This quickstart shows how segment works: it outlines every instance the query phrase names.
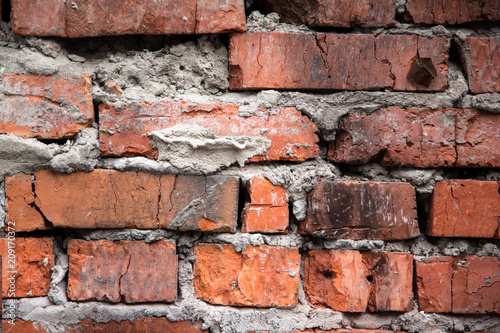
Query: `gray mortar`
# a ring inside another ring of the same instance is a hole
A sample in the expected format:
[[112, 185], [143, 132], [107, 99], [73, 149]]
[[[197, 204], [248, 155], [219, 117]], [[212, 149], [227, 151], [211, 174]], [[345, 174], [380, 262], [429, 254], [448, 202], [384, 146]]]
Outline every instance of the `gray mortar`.
[[4, 230], [3, 229], [5, 224], [6, 212], [6, 197], [5, 186], [5, 182], [1, 177], [0, 179], [0, 229]]
[[98, 137], [98, 130], [95, 128], [86, 128], [75, 136], [74, 140], [68, 140], [67, 143], [60, 147], [60, 150], [55, 155], [50, 162], [50, 165], [52, 169], [58, 172], [64, 172], [68, 173], [78, 171], [92, 171], [97, 164], [100, 156], [99, 142]]

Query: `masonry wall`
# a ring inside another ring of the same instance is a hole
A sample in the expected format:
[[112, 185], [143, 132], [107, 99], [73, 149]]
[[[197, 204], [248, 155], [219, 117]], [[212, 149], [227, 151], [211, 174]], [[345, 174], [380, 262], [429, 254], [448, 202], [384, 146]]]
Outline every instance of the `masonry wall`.
[[111, 1], [15, 0], [0, 2], [0, 203], [3, 315], [3, 332], [377, 332], [500, 332], [500, 2], [496, 0], [327, 0]]

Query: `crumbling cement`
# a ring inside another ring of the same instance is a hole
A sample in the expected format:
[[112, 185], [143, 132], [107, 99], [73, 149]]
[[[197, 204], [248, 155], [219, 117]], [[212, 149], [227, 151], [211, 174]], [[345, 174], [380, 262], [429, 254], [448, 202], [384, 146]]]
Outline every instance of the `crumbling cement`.
[[163, 130], [150, 132], [149, 135], [153, 140], [153, 144], [158, 150], [158, 160], [163, 161], [167, 161], [175, 167], [181, 169], [193, 172], [212, 173], [236, 163], [242, 168], [247, 160], [256, 155], [265, 155], [271, 145], [271, 140], [263, 137], [237, 136], [216, 136], [211, 129], [202, 127], [198, 125], [179, 124]]

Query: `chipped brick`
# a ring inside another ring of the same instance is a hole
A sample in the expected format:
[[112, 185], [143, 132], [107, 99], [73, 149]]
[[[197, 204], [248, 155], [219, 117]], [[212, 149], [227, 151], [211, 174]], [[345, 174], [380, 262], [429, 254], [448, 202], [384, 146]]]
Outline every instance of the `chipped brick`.
[[175, 246], [173, 242], [164, 240], [149, 244], [138, 241], [124, 241], [114, 242], [105, 240], [93, 241], [71, 240], [68, 246], [69, 268], [68, 297], [73, 300], [94, 300], [131, 303], [144, 302], [171, 302], [176, 299], [177, 291], [177, 259]]
[[474, 22], [481, 22], [496, 21], [500, 20], [500, 2], [497, 0], [409, 0], [406, 4], [406, 15], [412, 21], [416, 23], [453, 25]]
[[[389, 89], [397, 91], [443, 91], [447, 84], [447, 65], [450, 40], [444, 37], [425, 38], [412, 35], [382, 35], [376, 36], [365, 34], [260, 33], [233, 34], [230, 43], [230, 89], [235, 90], [266, 89], [321, 89], [344, 90], [374, 90]], [[411, 81], [407, 76], [411, 66], [418, 54], [422, 58], [429, 58], [437, 71], [436, 77], [427, 87]]]
[[446, 180], [435, 183], [434, 190], [431, 200], [431, 204], [429, 216], [429, 223], [426, 234], [430, 236], [449, 237], [468, 237], [491, 238], [500, 238], [500, 182], [492, 181], [452, 180]]
[[91, 93], [91, 80], [87, 75], [59, 77], [55, 76], [44, 76], [17, 74], [3, 74], [2, 88], [5, 99], [0, 102], [0, 134], [10, 134], [27, 138], [48, 139], [60, 139], [72, 137], [83, 129], [92, 125], [94, 118], [94, 112]]
[[310, 250], [305, 261], [305, 274], [304, 287], [308, 301], [314, 305], [327, 306], [336, 311], [351, 312], [380, 311], [411, 311], [413, 301], [412, 282], [413, 260], [411, 254], [405, 253], [382, 252], [337, 251], [331, 250]]
[[232, 245], [206, 244], [199, 244], [195, 246], [194, 283], [196, 294], [201, 300], [214, 304], [262, 307], [293, 307], [297, 305], [300, 277], [300, 255], [297, 248], [292, 248], [265, 246], [247, 246], [242, 253], [237, 253]]
[[393, 182], [389, 183], [375, 182], [345, 181], [336, 181], [320, 180], [308, 198], [308, 209], [306, 219], [299, 224], [299, 230], [301, 234], [319, 237], [346, 239], [372, 239], [393, 240], [413, 238], [419, 235], [416, 207], [415, 190], [411, 184]]

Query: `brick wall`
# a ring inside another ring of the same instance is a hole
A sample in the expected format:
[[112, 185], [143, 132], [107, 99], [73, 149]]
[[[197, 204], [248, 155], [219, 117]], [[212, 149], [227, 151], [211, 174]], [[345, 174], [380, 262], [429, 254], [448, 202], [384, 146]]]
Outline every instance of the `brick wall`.
[[496, 0], [362, 0], [265, 0], [113, 1], [14, 0], [0, 2], [0, 223], [4, 224], [0, 236], [4, 332], [295, 332], [381, 333], [398, 332], [500, 332], [500, 2]]

